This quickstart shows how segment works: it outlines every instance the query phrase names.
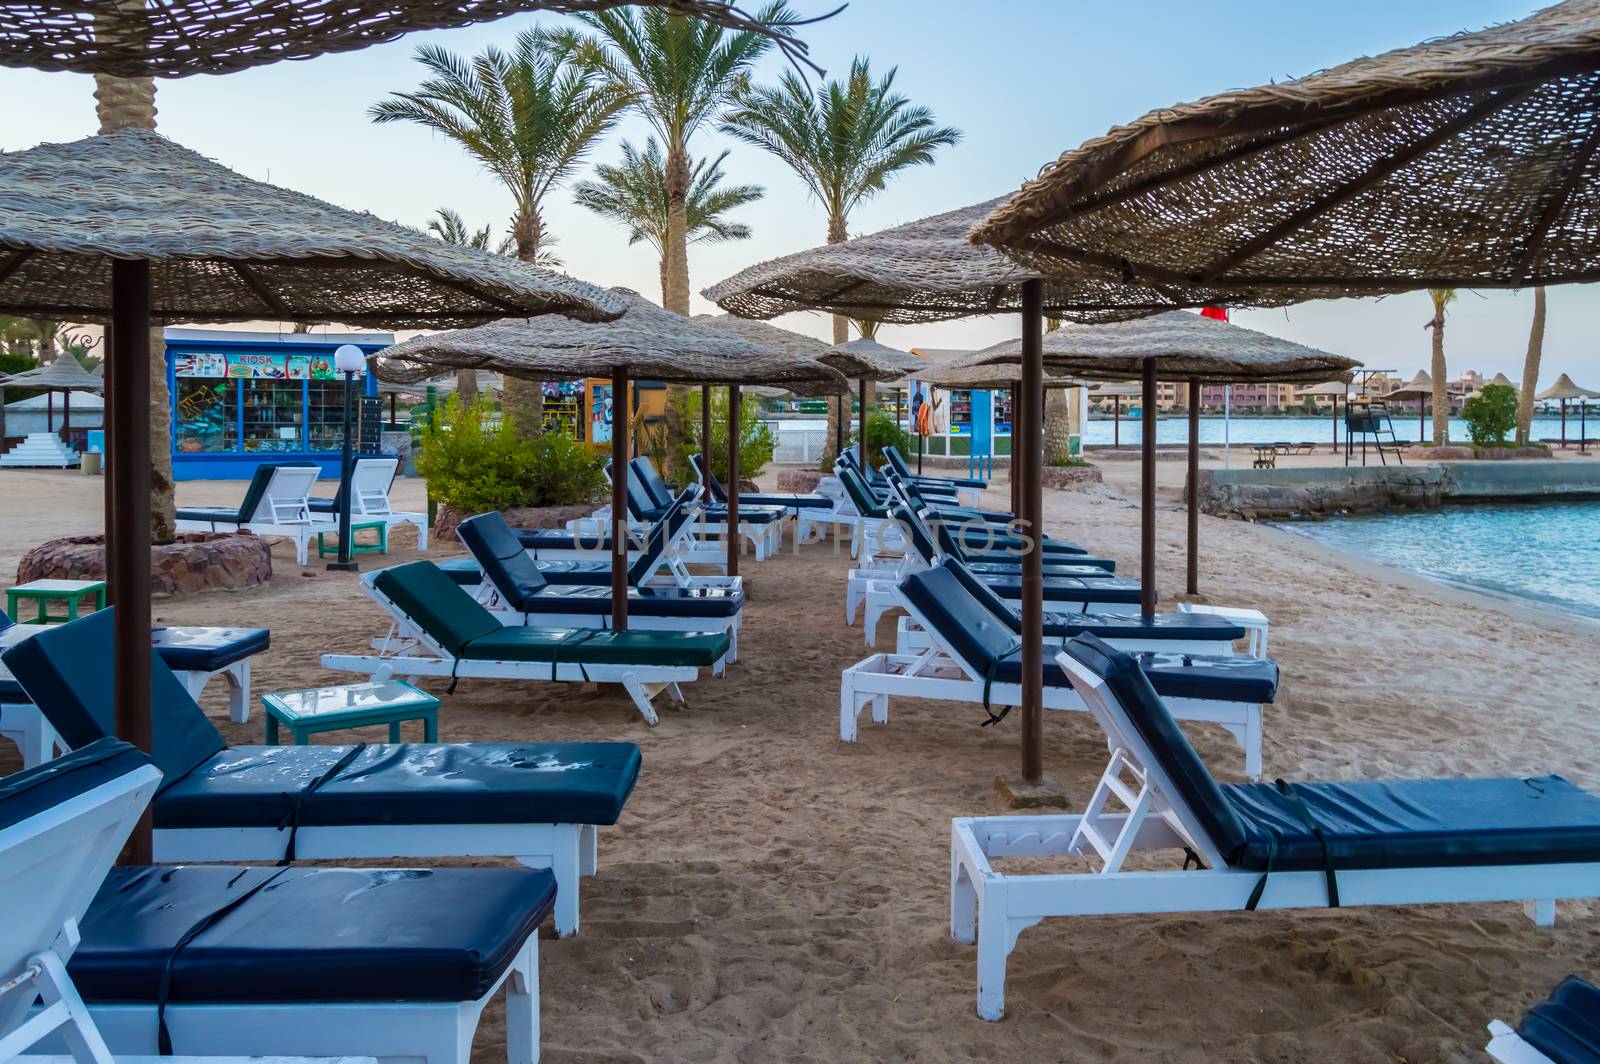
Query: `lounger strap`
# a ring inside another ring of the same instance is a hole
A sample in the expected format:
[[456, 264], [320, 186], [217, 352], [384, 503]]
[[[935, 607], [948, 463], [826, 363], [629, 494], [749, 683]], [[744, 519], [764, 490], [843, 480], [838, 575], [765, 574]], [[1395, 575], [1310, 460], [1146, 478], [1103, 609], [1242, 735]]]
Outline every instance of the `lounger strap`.
[[1276, 834], [1268, 828], [1267, 832], [1268, 844], [1268, 856], [1265, 869], [1251, 893], [1245, 907], [1246, 911], [1255, 911], [1259, 904], [1276, 861], [1278, 853], [1278, 840]]
[[1335, 867], [1326, 837], [1302, 799], [1293, 786], [1282, 779], [1276, 779], [1275, 785], [1281, 794], [1288, 798], [1305, 825], [1317, 839], [1321, 848], [1324, 872], [1327, 885], [1328, 905], [1335, 908], [1340, 907]]
[[1021, 649], [1022, 644], [1018, 642], [999, 655], [992, 659], [985, 672], [982, 693], [982, 707], [989, 718], [980, 724], [980, 728], [1000, 723], [1009, 713], [1012, 707], [1008, 705], [1002, 708], [999, 714], [994, 713], [991, 707], [991, 689], [1003, 661]]
[[[603, 629], [585, 629], [574, 631], [565, 637], [552, 649], [550, 682], [556, 682], [561, 648], [568, 645], [576, 646], [596, 637]], [[580, 674], [586, 683], [590, 680], [585, 666], [582, 662], [578, 662]]]
[[[180, 953], [190, 942], [257, 894], [286, 872], [288, 868], [279, 868], [229, 902], [203, 917], [182, 934], [165, 959], [158, 991], [158, 1051], [160, 1056], [173, 1056], [173, 1048], [170, 1033], [164, 1017], [169, 1002], [176, 961]], [[169, 869], [159, 874], [170, 875], [177, 870]], [[240, 871], [239, 876], [247, 875], [247, 869]]]
[[279, 831], [287, 829], [289, 833], [284, 856], [279, 862], [279, 866], [291, 864], [296, 858], [297, 834], [303, 812], [311, 796], [322, 786], [333, 779], [365, 750], [367, 743], [360, 743], [353, 746], [331, 767], [302, 790], [294, 793], [285, 792], [280, 795], [288, 807], [278, 826]]

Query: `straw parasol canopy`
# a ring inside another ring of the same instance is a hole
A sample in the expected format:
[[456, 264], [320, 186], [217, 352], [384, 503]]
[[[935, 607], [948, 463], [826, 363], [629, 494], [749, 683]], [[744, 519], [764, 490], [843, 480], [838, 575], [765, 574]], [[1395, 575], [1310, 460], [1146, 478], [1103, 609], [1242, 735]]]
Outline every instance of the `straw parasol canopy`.
[[1105, 398], [1136, 398], [1142, 395], [1142, 389], [1139, 384], [1129, 381], [1116, 381], [1095, 384], [1090, 391], [1090, 399]]
[[927, 361], [920, 356], [889, 347], [869, 338], [860, 338], [830, 347], [818, 360], [836, 369], [846, 377], [883, 383], [897, 380], [927, 367]]
[[1589, 399], [1600, 398], [1600, 392], [1588, 390], [1576, 385], [1567, 374], [1563, 373], [1551, 387], [1535, 395], [1536, 401]]
[[842, 392], [846, 382], [836, 371], [808, 357], [777, 351], [736, 334], [666, 310], [626, 289], [616, 288], [609, 291], [627, 307], [623, 315], [610, 322], [588, 323], [568, 318], [510, 319], [472, 328], [416, 337], [385, 350], [385, 377], [401, 383], [410, 375], [431, 376], [445, 368], [491, 370], [512, 376], [540, 380], [605, 377], [621, 366], [636, 378], [688, 384], [823, 384]]
[[[992, 365], [963, 365], [949, 363], [909, 373], [895, 384], [905, 386], [916, 380], [947, 389], [1010, 390], [1019, 388], [1021, 380], [1021, 364], [1017, 362]], [[1069, 376], [1056, 376], [1046, 373], [1042, 382], [1044, 388], [1066, 388], [1083, 386], [1081, 381]]]
[[773, 38], [792, 59], [804, 61], [806, 47], [789, 32], [797, 20], [769, 24], [753, 19], [727, 0], [411, 0], [400, 4], [375, 0], [301, 0], [292, 4], [274, 0], [5, 0], [0, 3], [0, 66], [111, 74], [123, 77], [179, 77], [197, 73], [224, 73], [283, 60], [353, 50], [394, 39], [407, 32], [469, 25], [528, 10], [570, 13], [617, 7], [624, 2], [653, 6]]
[[62, 391], [82, 391], [99, 393], [104, 391], [104, 381], [83, 367], [77, 359], [70, 354], [62, 352], [48, 364], [0, 378], [0, 386], [7, 388], [35, 388]]
[[[1092, 380], [1139, 380], [1145, 360], [1154, 359], [1158, 378], [1223, 383], [1251, 380], [1280, 382], [1321, 381], [1349, 373], [1359, 362], [1232, 324], [1185, 311], [1168, 311], [1140, 319], [1096, 325], [1068, 324], [1043, 336], [1043, 358], [1046, 368]], [[968, 356], [974, 365], [1021, 361], [1021, 340], [1009, 340]]]
[[1517, 386], [1502, 372], [1498, 372], [1490, 382], [1491, 384], [1507, 386], [1516, 389]]
[[[816, 359], [829, 351], [830, 344], [811, 336], [779, 327], [767, 322], [737, 317], [730, 314], [701, 314], [694, 316], [694, 320], [743, 337], [768, 348], [801, 357]], [[785, 389], [798, 396], [813, 397], [837, 394], [839, 390], [831, 379], [798, 383]]]
[[[996, 199], [835, 244], [825, 245], [758, 264], [704, 290], [702, 295], [740, 317], [766, 319], [794, 311], [825, 311], [880, 322], [913, 324], [1021, 311], [1023, 284], [1042, 275], [989, 248], [972, 245], [967, 236], [972, 227], [1005, 201]], [[1043, 284], [1044, 314], [1081, 320], [1110, 320], [1183, 305], [1154, 290], [1130, 290], [1114, 280], [1073, 280]]]
[[1274, 305], [1300, 300], [1440, 287], [1521, 287], [1600, 278], [1600, 246], [1592, 236], [1600, 192], [1594, 160], [1600, 141], [1600, 0], [1568, 0], [1521, 20], [1360, 59], [1294, 80], [1226, 93], [1150, 113], [1060, 156], [973, 232], [975, 241], [1006, 247], [1028, 264], [1053, 275], [1111, 276], [1161, 286], [1182, 299], [1197, 289], [1227, 288], [1233, 304]]
[[1416, 375], [1407, 385], [1387, 393], [1380, 397], [1385, 400], [1397, 399], [1432, 398], [1433, 388], [1431, 377], [1426, 371], [1419, 371]]
[[1343, 398], [1348, 395], [1350, 384], [1347, 380], [1335, 379], [1318, 384], [1303, 390], [1302, 394], [1320, 398], [1329, 397]]
[[74, 321], [106, 321], [112, 309], [112, 259], [149, 259], [151, 265], [151, 318], [155, 321], [224, 322], [256, 319], [318, 322], [331, 320], [385, 328], [461, 326], [514, 315], [563, 314], [598, 320], [620, 314], [623, 304], [596, 286], [499, 256], [444, 243], [417, 231], [245, 177], [148, 130], [129, 129], [0, 155], [0, 304], [7, 312]]

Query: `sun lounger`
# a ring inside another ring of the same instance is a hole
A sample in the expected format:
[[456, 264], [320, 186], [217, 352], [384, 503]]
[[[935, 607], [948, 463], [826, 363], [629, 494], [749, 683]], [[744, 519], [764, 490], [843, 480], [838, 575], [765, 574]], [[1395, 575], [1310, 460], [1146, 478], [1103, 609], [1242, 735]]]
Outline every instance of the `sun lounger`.
[[[1553, 923], [1556, 899], [1600, 897], [1600, 799], [1554, 775], [1522, 779], [1446, 779], [1218, 785], [1135, 660], [1091, 637], [1078, 637], [1057, 658], [1105, 733], [1113, 755], [1083, 814], [957, 818], [952, 823], [951, 932], [959, 942], [978, 942], [978, 1013], [987, 1020], [1003, 1015], [1006, 960], [1020, 932], [1047, 917], [1364, 905], [1399, 905], [1523, 900], [1536, 924]], [[996, 868], [994, 859], [1063, 857], [1076, 854], [1098, 864], [1096, 872], [1015, 873]], [[1167, 850], [1201, 864], [1197, 870], [1126, 871], [1123, 864], [1134, 851]], [[1115, 799], [1127, 812], [1107, 812]]]
[[6, 914], [0, 941], [0, 1060], [29, 1053], [67, 1052], [77, 1064], [105, 1064], [137, 1053], [176, 1064], [319, 1056], [328, 1064], [403, 1057], [429, 1064], [465, 1064], [482, 1009], [504, 991], [508, 1059], [532, 1063], [538, 1058], [537, 930], [555, 903], [556, 885], [550, 872], [525, 869], [387, 869], [191, 867], [111, 867], [162, 777], [147, 757], [127, 744], [108, 737], [45, 766], [0, 779], [0, 910]]
[[1573, 974], [1563, 980], [1544, 1001], [1533, 1006], [1515, 1030], [1497, 1019], [1488, 1025], [1492, 1036], [1485, 1051], [1499, 1064], [1593, 1064], [1600, 1059], [1600, 988]]
[[951, 486], [960, 489], [970, 489], [980, 491], [988, 487], [986, 480], [934, 475], [917, 474], [899, 451], [896, 445], [892, 444], [884, 448], [883, 453], [886, 463], [903, 477], [931, 484], [939, 484]]
[[[804, 541], [809, 541], [815, 529], [821, 527], [835, 529], [849, 522], [834, 522], [833, 516], [839, 507], [839, 498], [822, 493], [740, 492], [739, 497], [742, 514], [746, 506], [763, 507], [779, 507], [796, 520], [796, 534]], [[702, 482], [709, 502], [726, 507], [728, 495], [725, 487], [711, 470], [703, 455], [690, 455], [690, 462]]]
[[326, 654], [321, 661], [324, 667], [376, 676], [474, 678], [553, 682], [617, 683], [624, 687], [643, 717], [652, 725], [659, 721], [652, 700], [663, 692], [682, 702], [681, 684], [696, 681], [702, 668], [717, 667], [732, 647], [727, 633], [507, 626], [429, 562], [417, 562], [362, 575], [362, 585], [393, 620], [387, 634], [374, 641], [375, 655]]
[[[417, 530], [419, 551], [427, 552], [429, 527], [427, 513], [394, 511], [390, 501], [390, 491], [398, 473], [399, 458], [391, 456], [356, 458], [351, 480], [351, 510], [353, 522], [368, 523], [381, 520], [391, 529], [399, 525], [413, 525]], [[340, 513], [343, 486], [332, 498], [311, 498], [307, 502], [314, 519], [321, 523], [337, 523]]]
[[[494, 612], [510, 617], [507, 624], [607, 628], [611, 623], [612, 589], [609, 582], [583, 585], [548, 583], [533, 560], [529, 558], [499, 512], [472, 517], [460, 524], [456, 533], [483, 570], [488, 593], [478, 600]], [[630, 628], [698, 632], [725, 631], [730, 641], [728, 660], [737, 659], [737, 634], [742, 618], [744, 591], [738, 587], [636, 586], [630, 583], [627, 590]], [[682, 516], [674, 504], [664, 521]], [[641, 575], [648, 564], [638, 564]]]
[[[681, 497], [638, 543], [628, 565], [628, 583], [635, 587], [717, 588], [738, 590], [743, 586], [741, 576], [696, 574], [689, 571], [684, 560], [684, 547], [692, 538], [693, 517]], [[548, 584], [609, 586], [611, 573], [609, 557], [596, 560], [584, 561], [532, 559], [539, 573]], [[477, 589], [483, 582], [482, 568], [474, 560], [453, 560], [440, 564], [463, 586]], [[529, 530], [512, 529], [497, 510], [471, 518], [480, 525], [491, 522], [503, 529], [521, 547]], [[525, 550], [531, 560], [533, 552]]]
[[[765, 560], [781, 548], [783, 525], [789, 514], [785, 508], [777, 506], [741, 506], [739, 513], [739, 533], [751, 546], [756, 561]], [[648, 502], [635, 508], [636, 495], [631, 489], [628, 496], [631, 516], [637, 520], [655, 520], [671, 503], [674, 494], [661, 477], [648, 456], [640, 455], [629, 463], [630, 487], [636, 480]], [[715, 503], [701, 497], [700, 527], [702, 539], [726, 535], [729, 513], [726, 503]]]
[[176, 512], [176, 526], [179, 531], [224, 531], [247, 530], [263, 536], [285, 536], [293, 541], [298, 564], [306, 565], [308, 546], [314, 521], [309, 508], [309, 495], [320, 472], [318, 466], [299, 463], [263, 463], [257, 467], [240, 505], [236, 508], [215, 507], [179, 508]]
[[[942, 568], [908, 577], [899, 588], [905, 610], [929, 637], [929, 645], [916, 655], [876, 654], [844, 670], [841, 677], [840, 738], [854, 742], [860, 712], [870, 706], [874, 722], [887, 723], [890, 696], [957, 701], [982, 706], [990, 724], [1005, 716], [992, 707], [1016, 705], [1020, 700], [1022, 646], [1017, 634], [964, 588], [949, 571]], [[1233, 735], [1245, 751], [1245, 775], [1259, 779], [1261, 768], [1262, 705], [1274, 701], [1278, 685], [1277, 664], [1233, 654], [1225, 642], [1219, 655], [1145, 651], [1137, 659], [1178, 720], [1217, 723]], [[1047, 652], [1044, 673], [1044, 708], [1083, 711], [1085, 703]]]
[[[641, 758], [636, 744], [622, 743], [388, 744], [229, 747], [157, 655], [152, 657], [153, 757], [165, 777], [153, 805], [155, 859], [162, 863], [418, 857], [509, 857], [531, 867], [550, 867], [561, 891], [556, 903], [556, 928], [564, 936], [579, 928], [579, 876], [595, 872], [599, 827], [615, 824], [638, 776]], [[106, 610], [36, 636], [6, 652], [3, 659], [69, 746], [75, 749], [114, 733], [115, 695], [108, 669], [83, 669], [80, 662], [106, 657], [112, 644], [112, 611]]]

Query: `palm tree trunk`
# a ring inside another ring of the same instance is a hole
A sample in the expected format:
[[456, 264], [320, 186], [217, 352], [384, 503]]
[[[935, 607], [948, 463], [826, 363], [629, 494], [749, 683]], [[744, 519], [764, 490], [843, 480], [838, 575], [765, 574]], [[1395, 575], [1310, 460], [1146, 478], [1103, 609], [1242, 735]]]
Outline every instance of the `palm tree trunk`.
[[[668, 148], [665, 170], [667, 205], [666, 243], [663, 252], [665, 267], [663, 287], [663, 302], [665, 309], [687, 316], [690, 312], [690, 292], [687, 253], [688, 224], [687, 201], [693, 176], [685, 144], [671, 144]], [[688, 404], [689, 389], [682, 385], [668, 385], [665, 410], [666, 450], [665, 460], [673, 477], [681, 482], [688, 478], [686, 446], [692, 434], [683, 422], [683, 416]]]
[[1444, 351], [1444, 340], [1445, 318], [1444, 310], [1442, 306], [1436, 308], [1432, 325], [1432, 428], [1433, 442], [1437, 447], [1449, 443], [1449, 424], [1450, 406], [1445, 376], [1447, 372]]
[[1517, 443], [1524, 446], [1529, 443], [1533, 410], [1542, 353], [1546, 319], [1546, 291], [1542, 285], [1534, 289], [1535, 305], [1518, 402], [1515, 439]]
[[[543, 434], [543, 383], [503, 374], [502, 379], [502, 414], [511, 419], [518, 434], [526, 438], [536, 437]], [[527, 206], [519, 209], [513, 228], [518, 260], [531, 263], [537, 260], [540, 222], [536, 207]], [[462, 393], [462, 402], [469, 401], [469, 397]], [[475, 395], [476, 383], [475, 378], [471, 389]]]
[[[1070, 440], [1071, 428], [1070, 405], [1068, 401], [1068, 390], [1063, 388], [1046, 389], [1045, 397], [1043, 435], [1044, 460], [1047, 465], [1065, 465], [1070, 458]], [[1013, 402], [1013, 439], [1015, 439], [1015, 424], [1021, 413]]]
[[[175, 489], [172, 466], [171, 415], [163, 330], [158, 327], [150, 330], [150, 402], [149, 413], [150, 435], [151, 535], [154, 545], [168, 544], [176, 540]], [[96, 110], [102, 134], [125, 128], [156, 129], [155, 85], [151, 78], [128, 79], [95, 75]]]
[[[824, 452], [829, 452], [840, 437], [841, 422], [845, 425], [845, 435], [848, 435], [849, 395], [830, 396], [828, 400], [827, 434]], [[830, 213], [827, 232], [827, 244], [840, 243], [847, 239], [846, 219], [841, 212], [835, 211]], [[835, 313], [832, 317], [832, 344], [839, 345], [849, 340], [848, 317]]]

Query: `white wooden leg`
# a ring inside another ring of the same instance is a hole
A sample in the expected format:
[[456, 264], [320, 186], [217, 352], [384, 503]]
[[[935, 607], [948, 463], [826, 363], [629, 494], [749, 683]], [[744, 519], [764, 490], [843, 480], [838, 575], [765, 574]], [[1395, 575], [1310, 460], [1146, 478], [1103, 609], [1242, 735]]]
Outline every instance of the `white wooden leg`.
[[0, 709], [0, 732], [16, 744], [25, 769], [51, 761], [56, 755], [56, 750], [61, 744], [59, 736], [40, 710], [32, 704], [9, 703]]
[[1531, 899], [1524, 902], [1524, 910], [1528, 917], [1538, 926], [1546, 927], [1553, 926], [1555, 919], [1555, 903], [1553, 899]]
[[247, 658], [225, 669], [224, 676], [229, 688], [229, 712], [231, 721], [240, 724], [248, 722], [250, 709], [251, 667], [251, 660]]
[[566, 937], [577, 933], [580, 927], [579, 904], [582, 864], [580, 830], [577, 824], [558, 828], [559, 834], [550, 867], [558, 886], [554, 909], [554, 924], [558, 936]]
[[651, 698], [644, 684], [639, 681], [633, 673], [623, 675], [621, 682], [637, 708], [648, 724], [654, 726], [659, 722], [659, 718], [651, 702]]
[[508, 1064], [537, 1064], [540, 1053], [540, 1021], [538, 987], [538, 962], [537, 953], [538, 937], [535, 933], [529, 938], [511, 971], [505, 987], [506, 1003], [506, 1032]]
[[426, 518], [416, 522], [419, 552], [427, 552], [429, 531]]
[[579, 849], [580, 875], [585, 876], [596, 875], [598, 863], [598, 825], [579, 825]]
[[950, 934], [958, 942], [970, 944], [976, 940], [976, 927], [975, 916], [977, 900], [975, 889], [969, 874], [956, 849], [952, 846], [951, 870]]
[[850, 671], [844, 671], [841, 676], [840, 707], [840, 739], [846, 742], [854, 742], [857, 737], [858, 716], [861, 708], [860, 699], [856, 693], [854, 677]]
[[[29, 958], [29, 964], [39, 966], [39, 975], [33, 982], [43, 1009], [28, 1022], [30, 1027], [38, 1025], [41, 1034], [54, 1028], [59, 1034], [76, 1064], [113, 1064], [113, 1058], [59, 957], [51, 950]], [[14, 1048], [17, 1053], [30, 1046], [35, 1037], [17, 1030], [13, 1035], [22, 1034], [21, 1043]], [[0, 1058], [10, 1059], [11, 1053], [0, 1053]], [[9, 1050], [11, 1046], [0, 1043], [0, 1047]], [[45, 1023], [39, 1025], [38, 1020], [46, 1017]], [[54, 1026], [58, 1017], [61, 1025]]]
[[1250, 708], [1242, 741], [1245, 753], [1245, 771], [1248, 778], [1253, 781], [1260, 781], [1262, 774], [1262, 738], [1263, 728], [1262, 717], [1263, 711], [1261, 706], [1257, 705]]
[[875, 724], [887, 724], [889, 717], [889, 697], [887, 693], [879, 693], [872, 698], [872, 718]]
[[1010, 943], [1005, 901], [1005, 883], [991, 879], [978, 894], [977, 913], [977, 1013], [984, 1020], [997, 1021], [1003, 1017], [1006, 962]]

